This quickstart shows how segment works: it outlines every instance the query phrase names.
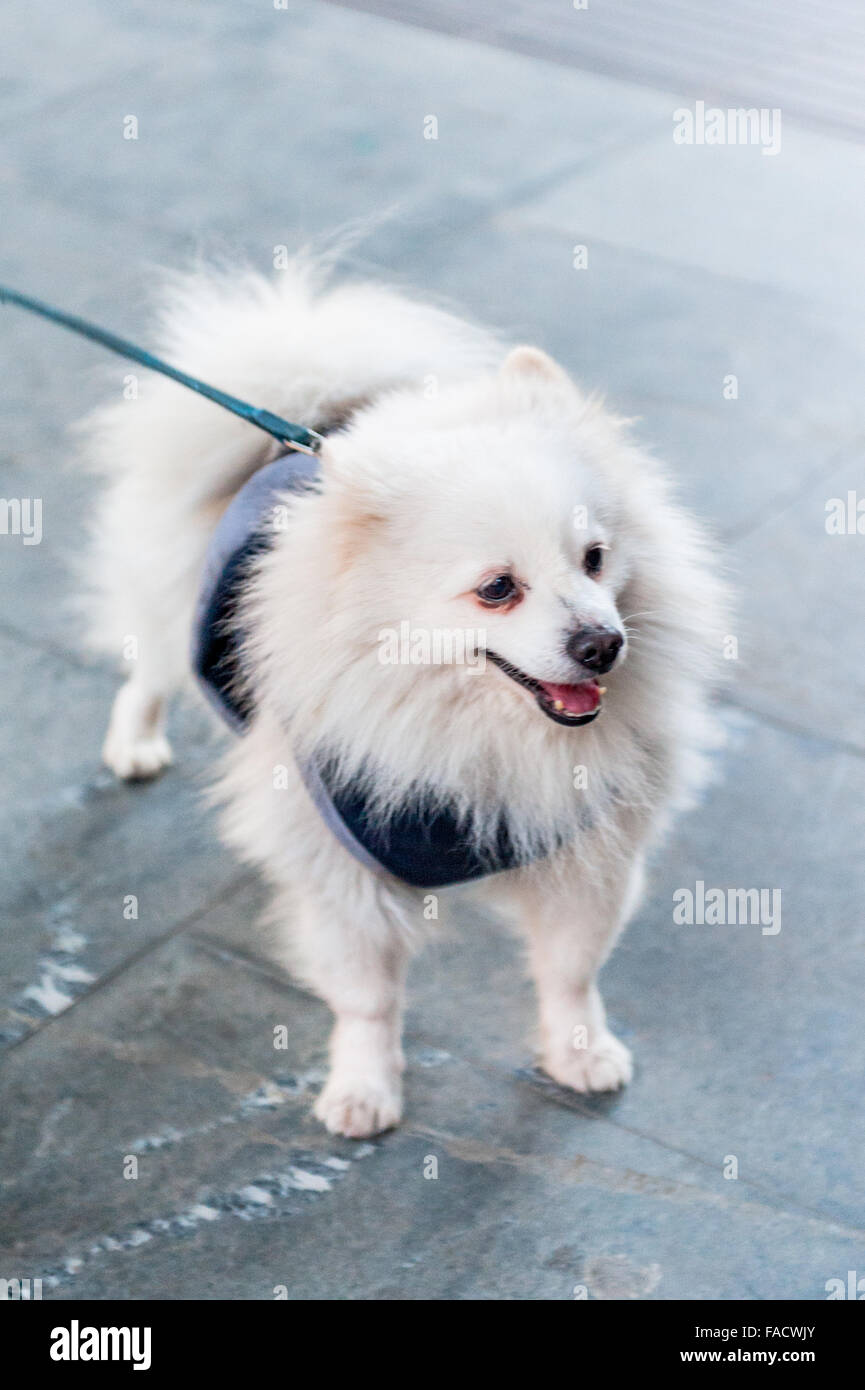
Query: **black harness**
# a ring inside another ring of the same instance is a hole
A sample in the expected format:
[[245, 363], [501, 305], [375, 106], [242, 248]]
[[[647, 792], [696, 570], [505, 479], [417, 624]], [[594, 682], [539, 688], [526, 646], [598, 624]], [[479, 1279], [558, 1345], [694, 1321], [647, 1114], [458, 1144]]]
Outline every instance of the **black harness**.
[[[316, 458], [289, 452], [259, 469], [232, 500], [212, 537], [205, 564], [193, 631], [192, 665], [207, 700], [236, 733], [244, 733], [255, 711], [243, 668], [243, 636], [237, 621], [237, 608], [252, 563], [272, 543], [274, 509], [281, 507], [286, 493], [298, 493], [316, 485], [320, 470]], [[298, 766], [306, 786], [327, 825], [345, 847], [369, 869], [385, 872], [416, 888], [430, 889], [467, 881], [517, 866], [519, 862], [505, 824], [501, 823], [493, 844], [483, 852], [477, 849], [455, 812], [420, 794], [383, 824], [370, 810], [368, 792], [361, 786], [343, 786], [337, 778], [334, 761], [323, 758]]]

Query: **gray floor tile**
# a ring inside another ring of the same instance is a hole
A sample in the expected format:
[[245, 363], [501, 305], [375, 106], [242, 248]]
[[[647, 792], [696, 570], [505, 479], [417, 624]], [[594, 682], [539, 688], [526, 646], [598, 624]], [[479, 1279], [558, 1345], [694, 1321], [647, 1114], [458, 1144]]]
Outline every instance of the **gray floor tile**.
[[532, 207], [530, 215], [535, 225], [562, 228], [580, 240], [603, 241], [745, 281], [786, 290], [804, 300], [818, 299], [843, 311], [861, 312], [865, 215], [858, 191], [865, 159], [864, 149], [790, 125], [782, 130], [779, 153], [766, 156], [758, 145], [687, 145], [673, 143], [673, 112], [682, 105], [673, 98], [665, 117], [659, 120], [655, 140], [638, 144], [560, 184]]
[[743, 703], [782, 722], [838, 740], [865, 752], [865, 654], [860, 636], [865, 588], [865, 514], [862, 520], [863, 534], [848, 529], [840, 535], [826, 530], [837, 509], [845, 527], [859, 524], [858, 504], [865, 496], [861, 451], [855, 451], [787, 507], [781, 506], [735, 549], [737, 566], [748, 582], [743, 602], [742, 672], [739, 684]]

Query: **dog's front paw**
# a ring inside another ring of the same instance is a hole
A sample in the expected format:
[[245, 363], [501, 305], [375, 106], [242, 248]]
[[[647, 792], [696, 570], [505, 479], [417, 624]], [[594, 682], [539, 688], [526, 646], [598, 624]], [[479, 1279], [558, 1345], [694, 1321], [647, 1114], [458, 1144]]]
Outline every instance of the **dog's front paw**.
[[367, 1138], [394, 1127], [402, 1117], [402, 1098], [399, 1078], [368, 1080], [356, 1078], [349, 1080], [332, 1075], [314, 1106], [315, 1116], [323, 1123], [329, 1132], [356, 1139]]
[[102, 750], [103, 761], [119, 779], [126, 781], [147, 780], [151, 779], [172, 763], [172, 752], [167, 739], [161, 733], [135, 739], [124, 737], [110, 731]]
[[544, 1058], [542, 1062], [543, 1069], [558, 1083], [580, 1093], [613, 1091], [628, 1083], [632, 1077], [632, 1058], [629, 1049], [605, 1028], [601, 1033], [597, 1034], [591, 1044], [581, 1048], [574, 1048], [567, 1054]]

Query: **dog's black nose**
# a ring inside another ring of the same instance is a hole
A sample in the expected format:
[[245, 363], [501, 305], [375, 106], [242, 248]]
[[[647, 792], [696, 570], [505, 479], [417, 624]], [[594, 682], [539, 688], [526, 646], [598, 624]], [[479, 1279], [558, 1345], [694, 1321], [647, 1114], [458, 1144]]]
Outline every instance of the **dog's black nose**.
[[597, 628], [581, 627], [571, 634], [566, 645], [568, 655], [586, 668], [599, 674], [603, 674], [611, 669], [623, 644], [623, 637], [616, 631], [609, 628]]

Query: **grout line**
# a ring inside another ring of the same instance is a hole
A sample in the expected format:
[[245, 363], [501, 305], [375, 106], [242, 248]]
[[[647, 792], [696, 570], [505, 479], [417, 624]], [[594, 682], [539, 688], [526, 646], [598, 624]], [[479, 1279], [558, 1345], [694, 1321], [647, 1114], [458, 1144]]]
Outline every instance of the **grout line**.
[[811, 728], [805, 728], [772, 712], [753, 707], [737, 697], [721, 692], [718, 696], [719, 703], [736, 709], [786, 734], [817, 743], [845, 754], [859, 758], [865, 757], [865, 748], [847, 740], [834, 738]]
[[73, 647], [66, 648], [50, 638], [32, 634], [5, 619], [0, 618], [0, 635], [14, 642], [19, 642], [23, 645], [43, 655], [53, 657], [79, 670], [86, 672], [105, 672], [105, 666], [95, 658], [89, 659]]
[[115, 981], [157, 949], [200, 919], [214, 907], [231, 901], [244, 888], [256, 880], [257, 874], [252, 870], [245, 870], [236, 875], [215, 895], [190, 912], [162, 933], [156, 936], [103, 975], [99, 976], [89, 989], [77, 996], [67, 1008], [38, 1022], [36, 1026], [4, 1049], [6, 1055], [10, 1054], [44, 1032], [48, 1028], [66, 1018], [81, 1005]]
[[[636, 146], [650, 142], [656, 135], [652, 130], [643, 135], [634, 130], [551, 170], [513, 185], [476, 202], [465, 200], [465, 210], [461, 216], [444, 216], [434, 222], [423, 205], [413, 208], [410, 215], [414, 220], [403, 223], [404, 236], [400, 244], [401, 255], [421, 240], [427, 245], [433, 234], [439, 244], [448, 245], [485, 224], [492, 226], [497, 218], [516, 212], [533, 199], [572, 177], [632, 151]], [[358, 256], [351, 259], [355, 267], [382, 274], [382, 267], [380, 262]]]
[[[804, 1219], [849, 1238], [861, 1239], [863, 1231], [847, 1222], [806, 1205], [802, 1206], [781, 1192], [776, 1193], [751, 1179], [743, 1178], [736, 1185], [738, 1191], [746, 1189], [758, 1195], [748, 1204], [799, 1220]], [[625, 1176], [629, 1174], [671, 1189], [668, 1193], [652, 1193], [652, 1197], [684, 1195], [735, 1210], [739, 1202], [727, 1192], [666, 1176], [651, 1175], [619, 1163], [608, 1164], [600, 1160], [586, 1160], [591, 1168]], [[605, 1121], [621, 1132], [654, 1146], [663, 1152], [683, 1158], [699, 1170], [705, 1170], [717, 1177], [719, 1169], [708, 1160], [641, 1130], [620, 1123], [608, 1116], [567, 1102], [563, 1107], [587, 1120]], [[467, 1137], [470, 1145], [489, 1149], [487, 1156], [464, 1157], [462, 1161], [515, 1163], [520, 1166], [520, 1160], [533, 1167], [543, 1163], [545, 1155], [504, 1151]], [[413, 1137], [434, 1136], [459, 1148], [462, 1138], [456, 1134], [442, 1134], [410, 1122], [403, 1129]], [[542, 1085], [532, 1085], [534, 1092], [554, 1101], [555, 1092], [562, 1090], [552, 1083], [548, 1086], [541, 1078]], [[537, 1082], [532, 1072], [518, 1071], [514, 1074], [517, 1081]]]
[[766, 505], [761, 515], [750, 524], [719, 531], [720, 538], [726, 543], [752, 537], [765, 525], [785, 515], [821, 480], [827, 479], [847, 462], [855, 462], [861, 467], [861, 454], [865, 440], [854, 438], [839, 447], [829, 460], [808, 474], [786, 497], [780, 496]]
[[265, 957], [259, 957], [238, 947], [224, 942], [206, 931], [194, 930], [190, 932], [190, 939], [202, 953], [213, 959], [234, 964], [248, 973], [273, 985], [297, 993], [305, 1000], [319, 1002], [318, 997], [295, 981], [288, 972], [282, 968], [276, 958], [272, 961]]
[[87, 100], [117, 80], [139, 81], [152, 75], [152, 65], [131, 61], [128, 67], [117, 68], [110, 65], [91, 78], [37, 98], [31, 102], [25, 101], [18, 106], [12, 99], [8, 112], [0, 118], [0, 132], [17, 133], [24, 124], [51, 119], [68, 114], [69, 108], [78, 105], [82, 99]]

